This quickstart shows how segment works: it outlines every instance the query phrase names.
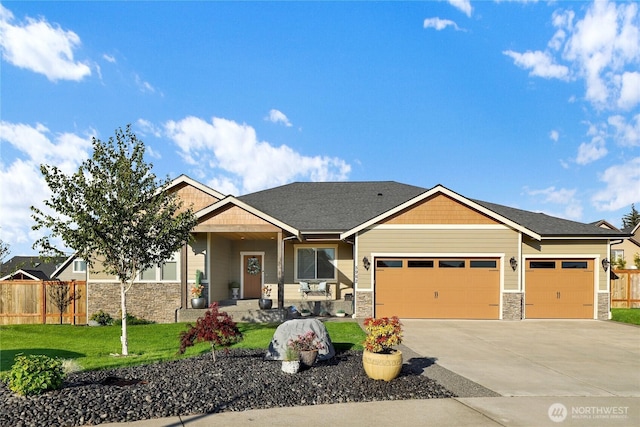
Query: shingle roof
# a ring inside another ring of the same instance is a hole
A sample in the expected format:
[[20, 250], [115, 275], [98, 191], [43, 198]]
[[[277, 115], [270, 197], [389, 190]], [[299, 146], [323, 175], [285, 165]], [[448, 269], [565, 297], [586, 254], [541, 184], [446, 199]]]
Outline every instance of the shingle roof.
[[[342, 232], [358, 226], [414, 198], [428, 190], [424, 188], [391, 181], [367, 181], [365, 182], [297, 182], [237, 197], [243, 202], [303, 232]], [[594, 224], [587, 224], [554, 217], [541, 213], [537, 213], [477, 200], [472, 201], [542, 236], [574, 236], [607, 237], [620, 238], [626, 233], [599, 227]]]
[[611, 237], [620, 238], [626, 234], [619, 231], [600, 227], [593, 223], [588, 224], [572, 221], [551, 216], [541, 213], [527, 211], [483, 201], [477, 200], [472, 200], [475, 202], [494, 212], [511, 220], [542, 236], [578, 236]]
[[427, 190], [423, 188], [390, 181], [379, 181], [377, 182], [297, 182], [266, 190], [238, 197], [242, 201], [304, 232], [322, 231], [327, 232], [338, 232], [348, 230], [381, 214], [413, 198]]
[[48, 261], [43, 258], [32, 256], [15, 256], [0, 266], [0, 278], [19, 270], [22, 270], [42, 280], [48, 280], [56, 270], [58, 265], [62, 264], [67, 258], [65, 257], [55, 257]]

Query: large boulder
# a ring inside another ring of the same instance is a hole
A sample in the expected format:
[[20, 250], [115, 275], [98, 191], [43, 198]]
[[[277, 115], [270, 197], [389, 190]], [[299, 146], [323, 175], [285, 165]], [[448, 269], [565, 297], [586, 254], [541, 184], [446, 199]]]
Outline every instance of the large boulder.
[[288, 341], [294, 338], [309, 331], [313, 331], [325, 347], [318, 352], [318, 361], [328, 360], [334, 357], [335, 351], [328, 333], [323, 323], [316, 319], [293, 319], [285, 322], [278, 326], [271, 341], [267, 352], [265, 358], [269, 360], [284, 360]]

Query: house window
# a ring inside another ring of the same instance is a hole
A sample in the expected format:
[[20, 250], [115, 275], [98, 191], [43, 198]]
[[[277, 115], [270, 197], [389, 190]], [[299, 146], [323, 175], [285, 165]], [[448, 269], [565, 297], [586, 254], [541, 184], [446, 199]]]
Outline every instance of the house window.
[[73, 273], [85, 273], [86, 271], [86, 262], [83, 260], [77, 259], [73, 261]]
[[296, 249], [296, 280], [336, 280], [336, 268], [335, 264], [336, 254], [336, 247], [300, 247]]
[[614, 261], [614, 262], [624, 258], [624, 250], [613, 250], [611, 251], [612, 261]]
[[139, 279], [141, 281], [174, 281], [178, 280], [178, 262], [177, 262], [179, 254], [175, 253], [172, 258], [171, 258], [161, 265], [152, 267], [140, 272]]

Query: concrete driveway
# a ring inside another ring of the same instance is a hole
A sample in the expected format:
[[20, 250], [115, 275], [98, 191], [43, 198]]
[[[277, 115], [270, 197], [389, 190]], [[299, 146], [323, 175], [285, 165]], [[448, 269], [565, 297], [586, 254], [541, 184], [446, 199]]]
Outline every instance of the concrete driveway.
[[422, 356], [436, 359], [437, 364], [504, 396], [527, 396], [640, 397], [640, 328], [633, 326], [611, 322], [590, 320], [528, 320], [515, 322], [501, 321], [411, 320], [404, 320], [404, 344]]

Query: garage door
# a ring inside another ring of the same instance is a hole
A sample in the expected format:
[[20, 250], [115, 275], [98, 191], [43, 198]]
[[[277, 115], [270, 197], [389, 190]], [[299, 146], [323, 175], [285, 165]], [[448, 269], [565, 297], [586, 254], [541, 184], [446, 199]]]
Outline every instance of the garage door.
[[499, 319], [500, 283], [500, 266], [499, 259], [489, 258], [377, 258], [375, 264], [375, 317], [392, 316], [396, 315], [403, 318], [444, 318], [467, 319]]
[[594, 260], [556, 259], [537, 260], [526, 260], [525, 281], [525, 318], [563, 318], [590, 319], [594, 318]]

